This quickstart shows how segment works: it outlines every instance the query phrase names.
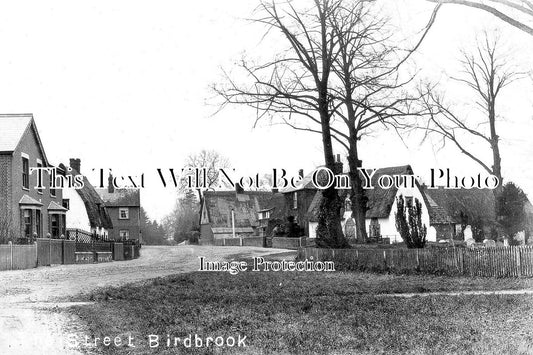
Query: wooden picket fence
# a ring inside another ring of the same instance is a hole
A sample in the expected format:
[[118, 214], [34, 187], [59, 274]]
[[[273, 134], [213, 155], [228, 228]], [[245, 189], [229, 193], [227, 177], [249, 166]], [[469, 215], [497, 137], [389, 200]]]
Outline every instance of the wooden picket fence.
[[17, 270], [24, 269], [33, 268], [37, 266], [37, 248], [36, 244], [28, 245], [21, 245], [10, 244], [6, 245], [0, 245], [0, 271], [7, 270]]
[[307, 248], [299, 249], [298, 256], [299, 260], [310, 259], [324, 261], [334, 261], [337, 270], [345, 269], [353, 270], [390, 271], [406, 272], [413, 271], [431, 274], [446, 274], [488, 277], [533, 277], [533, 246], [511, 246], [507, 247], [459, 248], [455, 247], [445, 248], [403, 249], [329, 249]]

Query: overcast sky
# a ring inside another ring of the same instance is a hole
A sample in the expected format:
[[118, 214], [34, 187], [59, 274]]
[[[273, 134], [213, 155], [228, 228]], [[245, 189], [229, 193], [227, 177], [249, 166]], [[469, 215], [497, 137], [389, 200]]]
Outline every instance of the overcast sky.
[[[203, 149], [213, 149], [228, 157], [233, 167], [244, 173], [268, 173], [273, 167], [309, 170], [322, 163], [321, 139], [317, 135], [295, 132], [283, 126], [253, 128], [254, 112], [241, 107], [227, 109], [212, 117], [216, 107], [209, 87], [221, 79], [221, 68], [230, 68], [246, 52], [248, 56], [270, 54], [261, 41], [262, 28], [247, 21], [256, 5], [253, 0], [155, 1], [4, 1], [0, 6], [0, 113], [33, 113], [51, 163], [67, 162], [70, 157], [81, 158], [82, 173], [89, 175], [90, 168], [111, 168], [123, 174], [146, 174], [146, 188], [141, 194], [142, 202], [150, 217], [160, 219], [171, 211], [175, 198], [174, 190], [160, 188], [155, 168], [181, 168], [187, 155]], [[477, 30], [499, 28], [519, 66], [526, 65], [533, 52], [533, 38], [475, 10], [445, 5], [417, 56], [417, 65], [433, 77], [442, 78], [456, 66], [459, 49], [472, 44]], [[503, 175], [516, 182], [533, 197], [533, 171], [531, 167], [533, 152], [533, 103], [530, 83], [525, 81], [508, 88], [499, 112], [507, 120], [497, 125], [501, 128]], [[430, 167], [451, 168], [459, 174], [483, 172], [451, 146], [437, 152], [429, 142], [422, 145], [417, 137], [410, 137], [405, 144], [389, 131], [366, 140], [361, 148], [364, 167], [372, 167], [411, 164], [418, 175], [426, 175]], [[408, 32], [426, 23], [432, 7], [425, 0], [390, 1], [385, 5]]]

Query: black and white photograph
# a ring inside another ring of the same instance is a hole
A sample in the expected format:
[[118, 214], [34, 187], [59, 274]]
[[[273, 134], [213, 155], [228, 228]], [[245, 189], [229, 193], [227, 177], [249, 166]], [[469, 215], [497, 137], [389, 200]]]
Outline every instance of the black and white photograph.
[[0, 3], [0, 355], [238, 354], [533, 354], [533, 0], [301, 0], [109, 1], [25, 0]]

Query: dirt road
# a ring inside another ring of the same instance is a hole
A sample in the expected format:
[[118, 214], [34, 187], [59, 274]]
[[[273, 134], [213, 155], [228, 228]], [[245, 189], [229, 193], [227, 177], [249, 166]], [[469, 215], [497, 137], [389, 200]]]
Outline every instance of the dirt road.
[[197, 271], [199, 265], [198, 256], [204, 256], [211, 261], [224, 260], [236, 254], [256, 256], [282, 252], [287, 250], [244, 247], [181, 246], [183, 247], [142, 247], [140, 259], [108, 263], [81, 265], [62, 265], [26, 270], [0, 272], [0, 354], [76, 354], [75, 350], [69, 346], [67, 331], [83, 332], [83, 325], [73, 316], [67, 315], [63, 312], [57, 312], [58, 308], [71, 306], [70, 298], [81, 293], [88, 293], [99, 287], [114, 286], [179, 273]]

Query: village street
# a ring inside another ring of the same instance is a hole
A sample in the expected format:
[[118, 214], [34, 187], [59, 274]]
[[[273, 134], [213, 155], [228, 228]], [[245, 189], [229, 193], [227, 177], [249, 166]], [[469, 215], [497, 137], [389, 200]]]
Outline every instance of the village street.
[[223, 261], [235, 255], [257, 256], [287, 251], [279, 249], [268, 249], [249, 247], [218, 247], [202, 246], [156, 247], [145, 246], [141, 250], [141, 258], [133, 260], [97, 264], [61, 265], [16, 271], [4, 271], [0, 273], [0, 354], [74, 354], [74, 349], [68, 347], [67, 333], [83, 333], [85, 327], [75, 317], [56, 310], [64, 307], [68, 307], [77, 303], [71, 302], [73, 296], [82, 293], [88, 293], [103, 286], [114, 286], [179, 273], [197, 271], [199, 266], [199, 255], [213, 261]]

